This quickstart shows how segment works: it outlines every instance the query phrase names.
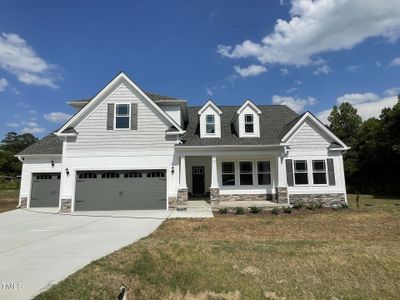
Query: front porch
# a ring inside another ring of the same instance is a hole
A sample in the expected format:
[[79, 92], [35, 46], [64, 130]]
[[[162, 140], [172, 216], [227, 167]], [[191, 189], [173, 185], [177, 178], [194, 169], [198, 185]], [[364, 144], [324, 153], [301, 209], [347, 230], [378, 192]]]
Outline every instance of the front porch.
[[241, 206], [245, 207], [256, 206], [282, 206], [282, 204], [287, 204], [287, 187], [280, 187], [279, 180], [280, 176], [279, 165], [282, 164], [281, 152], [265, 154], [267, 152], [251, 154], [242, 151], [239, 153], [227, 153], [223, 155], [195, 155], [188, 153], [181, 155], [179, 160], [180, 164], [178, 199], [178, 206], [183, 206], [188, 205], [188, 201], [201, 200], [206, 201], [215, 208], [228, 206], [235, 207]]

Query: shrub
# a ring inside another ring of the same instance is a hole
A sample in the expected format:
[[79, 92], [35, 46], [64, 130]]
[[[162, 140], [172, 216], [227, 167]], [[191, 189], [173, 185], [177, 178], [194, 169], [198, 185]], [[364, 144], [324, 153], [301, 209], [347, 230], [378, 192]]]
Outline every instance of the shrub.
[[227, 214], [228, 212], [228, 211], [227, 207], [223, 207], [225, 208], [220, 208], [219, 211], [220, 214]]
[[288, 213], [288, 214], [292, 213], [292, 208], [290, 207], [283, 207], [283, 211], [284, 213]]
[[346, 203], [342, 203], [341, 206], [341, 208], [345, 209], [349, 208], [349, 205]]
[[323, 208], [323, 204], [322, 203], [318, 203], [314, 206], [318, 209], [322, 209]]
[[309, 204], [306, 208], [310, 210], [315, 210], [316, 208], [317, 207], [313, 204]]
[[271, 211], [272, 214], [277, 215], [279, 214], [279, 209], [277, 208], [273, 208]]
[[250, 207], [250, 212], [256, 214], [254, 213], [258, 213], [261, 212], [261, 208], [260, 207], [252, 206], [254, 207]]
[[236, 211], [234, 212], [238, 215], [242, 215], [245, 214], [245, 211], [243, 207], [236, 207]]
[[293, 207], [295, 209], [302, 209], [303, 207], [303, 203], [299, 202], [298, 202], [294, 204]]

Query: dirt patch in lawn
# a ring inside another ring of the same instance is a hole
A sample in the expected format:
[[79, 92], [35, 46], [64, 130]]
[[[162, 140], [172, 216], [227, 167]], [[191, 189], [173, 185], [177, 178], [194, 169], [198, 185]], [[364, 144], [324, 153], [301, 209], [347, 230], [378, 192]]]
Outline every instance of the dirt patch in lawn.
[[16, 208], [18, 204], [18, 200], [19, 190], [0, 190], [0, 213], [3, 212], [15, 209]]

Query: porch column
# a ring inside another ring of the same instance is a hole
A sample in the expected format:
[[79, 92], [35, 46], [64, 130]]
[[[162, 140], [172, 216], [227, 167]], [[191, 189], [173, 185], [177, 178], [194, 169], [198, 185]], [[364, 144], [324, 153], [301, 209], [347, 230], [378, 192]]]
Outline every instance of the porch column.
[[188, 199], [188, 190], [186, 180], [186, 173], [185, 156], [180, 156], [180, 168], [179, 187], [177, 197], [177, 209], [179, 210], [183, 209], [186, 210], [187, 203]]
[[185, 189], [187, 188], [186, 177], [186, 169], [185, 160], [185, 156], [180, 156], [180, 173], [179, 188], [181, 189]]
[[211, 177], [210, 196], [210, 200], [211, 204], [219, 204], [219, 189], [218, 180], [217, 163], [216, 156], [212, 156], [211, 161]]

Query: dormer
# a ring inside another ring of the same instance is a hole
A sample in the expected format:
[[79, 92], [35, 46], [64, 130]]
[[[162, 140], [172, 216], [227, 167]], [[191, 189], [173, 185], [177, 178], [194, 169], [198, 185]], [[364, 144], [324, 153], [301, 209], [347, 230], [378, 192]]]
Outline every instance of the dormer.
[[240, 138], [249, 137], [260, 137], [260, 119], [259, 115], [261, 114], [261, 110], [251, 101], [247, 100], [239, 109], [236, 114], [235, 118], [233, 122], [236, 131]]
[[210, 99], [198, 112], [199, 117], [200, 131], [200, 138], [221, 138], [221, 116], [222, 112]]

